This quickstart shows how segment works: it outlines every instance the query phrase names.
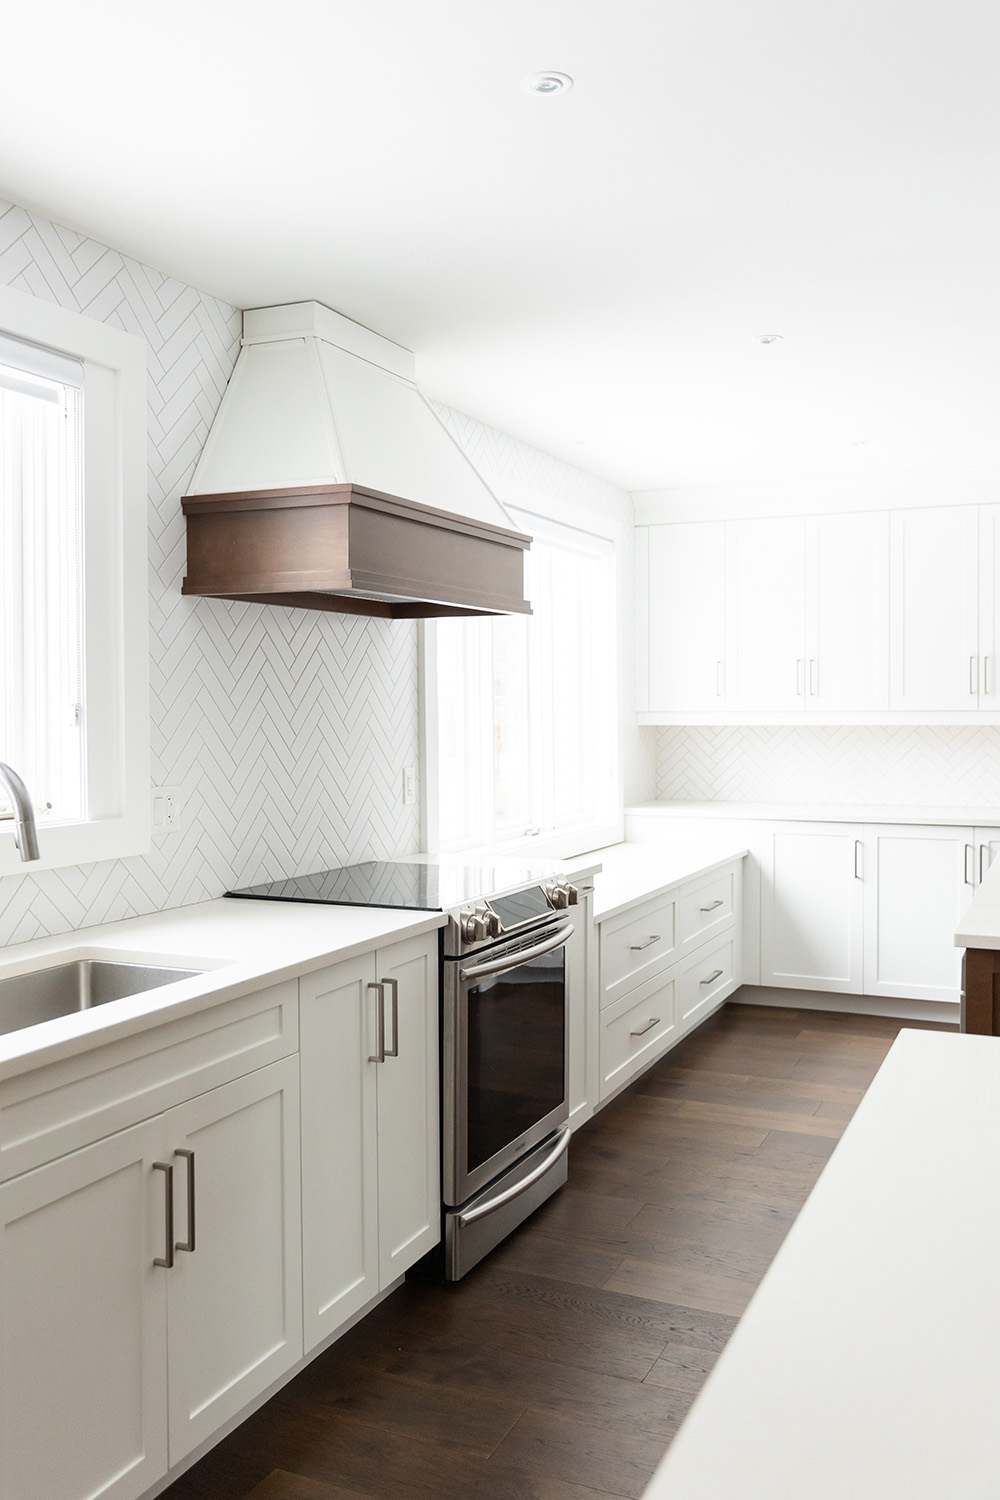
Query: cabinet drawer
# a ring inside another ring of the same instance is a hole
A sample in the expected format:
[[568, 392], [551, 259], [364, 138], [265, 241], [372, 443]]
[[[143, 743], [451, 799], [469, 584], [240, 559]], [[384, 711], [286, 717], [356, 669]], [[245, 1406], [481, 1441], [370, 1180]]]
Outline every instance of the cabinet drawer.
[[732, 921], [735, 904], [738, 866], [731, 865], [681, 889], [678, 900], [678, 947], [682, 953], [696, 946]]
[[677, 942], [677, 917], [675, 892], [646, 901], [600, 924], [600, 965], [603, 1007], [618, 1000], [639, 982], [661, 968], [675, 953]]
[[735, 934], [708, 945], [677, 967], [677, 1018], [680, 1026], [686, 1028], [695, 1023], [699, 1017], [737, 987], [738, 977], [735, 973]]
[[662, 1051], [669, 1039], [677, 1030], [675, 1015], [676, 969], [667, 974], [654, 977], [606, 1009], [601, 1016], [600, 1051], [601, 1088], [600, 1097], [604, 1099]]
[[131, 1125], [298, 1050], [298, 981], [290, 980], [161, 1025], [18, 1076], [0, 1085], [0, 1180], [4, 1180]]

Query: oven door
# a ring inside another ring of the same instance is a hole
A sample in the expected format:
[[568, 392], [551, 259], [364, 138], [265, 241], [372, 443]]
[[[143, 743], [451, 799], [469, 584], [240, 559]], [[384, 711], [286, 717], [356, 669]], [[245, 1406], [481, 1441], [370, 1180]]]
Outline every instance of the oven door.
[[445, 1203], [460, 1205], [568, 1119], [566, 942], [574, 930], [571, 923], [561, 921], [496, 945], [477, 956], [445, 961], [444, 1028], [444, 1131], [443, 1170]]

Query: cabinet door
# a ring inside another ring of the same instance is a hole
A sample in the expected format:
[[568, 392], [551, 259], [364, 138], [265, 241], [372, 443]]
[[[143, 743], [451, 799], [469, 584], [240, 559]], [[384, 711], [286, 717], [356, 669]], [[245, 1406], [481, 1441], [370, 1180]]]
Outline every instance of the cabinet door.
[[368, 1061], [375, 1048], [375, 955], [369, 954], [303, 977], [299, 982], [301, 1051], [304, 1333], [306, 1351], [334, 1332], [378, 1292], [378, 1220], [376, 1106], [376, 1065]]
[[1000, 676], [998, 672], [1000, 652], [1000, 505], [979, 506], [979, 642], [980, 662], [979, 685], [979, 707], [996, 712], [1000, 709]]
[[864, 993], [871, 995], [959, 1002], [961, 951], [954, 946], [954, 933], [974, 891], [974, 830], [969, 827], [866, 827], [864, 864], [865, 918]]
[[568, 1005], [567, 1071], [568, 1077], [569, 1123], [574, 1130], [590, 1118], [597, 1098], [595, 1083], [596, 1079], [597, 1019], [599, 1008], [597, 985], [596, 937], [592, 914], [593, 887], [589, 884], [579, 887], [579, 905], [569, 912], [574, 931], [566, 946]]
[[[376, 956], [378, 980], [386, 985], [386, 1062], [370, 1065], [377, 1069], [378, 1200], [380, 1285], [384, 1288], [441, 1240], [441, 1211], [438, 1067], [438, 950], [436, 933], [382, 949]], [[391, 999], [393, 986], [385, 981], [396, 981], [396, 1000]]]
[[801, 711], [806, 706], [804, 625], [805, 527], [802, 517], [740, 521], [727, 524], [727, 594], [726, 709]]
[[[170, 1463], [176, 1463], [267, 1387], [302, 1356], [302, 1333], [298, 1059], [294, 1057], [277, 1062], [178, 1107], [164, 1116], [175, 1167], [175, 1232], [179, 1246], [168, 1283]], [[193, 1151], [194, 1193], [187, 1176], [188, 1160], [178, 1152]], [[179, 1247], [194, 1243], [192, 1252]]]
[[761, 984], [857, 994], [863, 990], [863, 885], [861, 879], [861, 826], [818, 823], [782, 823], [764, 828], [762, 842], [761, 938]]
[[4, 1500], [133, 1500], [167, 1471], [166, 1300], [168, 1271], [153, 1264], [164, 1252], [166, 1175], [153, 1169], [154, 1161], [164, 1159], [160, 1118], [124, 1131], [8, 1182], [0, 1190], [0, 1489]]
[[708, 522], [649, 526], [649, 556], [648, 611], [649, 711], [682, 709], [721, 710], [724, 706], [725, 534], [723, 522]]
[[1000, 829], [994, 828], [976, 828], [975, 833], [976, 846], [974, 876], [977, 888], [1000, 853]]
[[880, 710], [888, 706], [889, 632], [889, 518], [887, 513], [825, 515], [806, 522], [806, 556], [807, 562], [806, 705], [809, 710]]
[[891, 519], [890, 708], [904, 710], [969, 710], [978, 708], [978, 519], [976, 506], [893, 512]]

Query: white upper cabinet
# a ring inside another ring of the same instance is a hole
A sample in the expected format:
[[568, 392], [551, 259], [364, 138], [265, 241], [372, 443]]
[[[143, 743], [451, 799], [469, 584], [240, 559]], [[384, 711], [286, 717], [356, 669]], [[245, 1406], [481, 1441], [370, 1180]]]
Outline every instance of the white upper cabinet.
[[978, 679], [980, 708], [1000, 712], [1000, 683], [998, 679], [1000, 648], [1000, 538], [1000, 504], [979, 507], [979, 670]]
[[978, 708], [980, 671], [978, 633], [978, 508], [972, 505], [893, 512], [891, 516], [890, 639], [890, 708], [900, 710], [968, 710]]
[[889, 618], [889, 516], [885, 513], [857, 513], [811, 517], [806, 522], [806, 708], [821, 711], [877, 711], [888, 706]]
[[728, 710], [801, 710], [805, 705], [806, 677], [804, 629], [805, 580], [805, 521], [799, 517], [727, 522], [725, 704]]
[[667, 709], [675, 705], [708, 710], [724, 707], [725, 603], [725, 527], [723, 522], [711, 522], [649, 527], [648, 581], [648, 676], [650, 709]]
[[809, 723], [976, 722], [980, 715], [1000, 715], [1000, 505], [957, 505], [914, 509], [652, 524], [638, 528], [638, 713], [642, 723]]

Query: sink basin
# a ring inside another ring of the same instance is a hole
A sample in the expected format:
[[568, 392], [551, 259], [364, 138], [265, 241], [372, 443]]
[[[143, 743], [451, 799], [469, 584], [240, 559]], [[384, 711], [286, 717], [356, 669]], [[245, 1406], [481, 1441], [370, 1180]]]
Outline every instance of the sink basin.
[[204, 971], [97, 959], [78, 959], [52, 967], [0, 980], [0, 1035], [11, 1032], [78, 1011], [153, 989], [193, 976]]

